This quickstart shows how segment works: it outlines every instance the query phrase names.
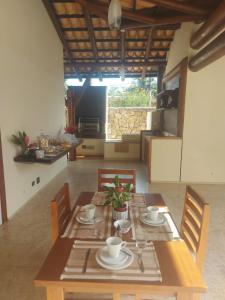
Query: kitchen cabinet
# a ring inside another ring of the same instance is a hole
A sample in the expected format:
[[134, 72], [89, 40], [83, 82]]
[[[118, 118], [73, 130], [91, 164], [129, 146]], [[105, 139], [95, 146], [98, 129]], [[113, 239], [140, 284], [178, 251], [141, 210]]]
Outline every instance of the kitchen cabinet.
[[147, 169], [148, 178], [149, 182], [176, 182], [180, 181], [181, 150], [182, 148], [182, 139], [178, 137], [171, 136], [163, 137], [149, 136], [145, 136], [145, 162]]
[[77, 147], [77, 156], [103, 156], [104, 154], [104, 139], [99, 138], [83, 138], [82, 141], [83, 141], [82, 144]]

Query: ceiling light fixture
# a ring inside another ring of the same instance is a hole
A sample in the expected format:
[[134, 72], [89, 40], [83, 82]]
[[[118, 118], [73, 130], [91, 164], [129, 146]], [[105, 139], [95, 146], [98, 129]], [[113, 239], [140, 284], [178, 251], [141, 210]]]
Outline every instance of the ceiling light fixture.
[[119, 0], [111, 0], [108, 11], [108, 24], [110, 29], [113, 30], [117, 29], [116, 30], [120, 29], [121, 24], [122, 12], [121, 4]]

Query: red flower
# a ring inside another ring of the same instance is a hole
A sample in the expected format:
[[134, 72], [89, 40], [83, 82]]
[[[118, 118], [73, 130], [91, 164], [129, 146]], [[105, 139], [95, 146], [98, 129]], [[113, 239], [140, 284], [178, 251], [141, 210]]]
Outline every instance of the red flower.
[[124, 192], [124, 187], [120, 186], [121, 187], [115, 187], [115, 190], [119, 192], [120, 193]]
[[24, 138], [24, 142], [27, 147], [29, 146], [29, 142], [30, 140], [28, 136], [26, 135]]
[[68, 127], [65, 127], [64, 129], [65, 133], [74, 134], [76, 130], [76, 128], [72, 126]]

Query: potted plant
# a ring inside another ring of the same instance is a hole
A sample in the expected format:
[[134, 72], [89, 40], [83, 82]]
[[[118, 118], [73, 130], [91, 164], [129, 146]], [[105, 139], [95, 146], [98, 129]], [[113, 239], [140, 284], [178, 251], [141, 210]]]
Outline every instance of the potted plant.
[[130, 194], [133, 189], [133, 184], [131, 183], [123, 184], [121, 183], [118, 175], [114, 177], [113, 183], [113, 187], [104, 186], [104, 187], [106, 191], [106, 200], [104, 204], [104, 205], [108, 205], [111, 204], [113, 208], [113, 219], [115, 220], [122, 219], [126, 219], [128, 218], [128, 214], [127, 203], [130, 199]]
[[25, 156], [29, 154], [29, 138], [25, 132], [21, 132], [19, 131], [17, 135], [12, 135], [11, 140], [12, 143], [20, 147], [21, 149], [21, 155], [25, 155]]

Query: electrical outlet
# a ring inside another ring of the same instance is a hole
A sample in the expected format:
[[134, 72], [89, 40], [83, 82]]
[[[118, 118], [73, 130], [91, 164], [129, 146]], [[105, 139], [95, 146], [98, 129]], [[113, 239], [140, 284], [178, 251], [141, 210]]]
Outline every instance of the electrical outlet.
[[35, 181], [32, 181], [32, 186], [36, 185], [35, 184]]
[[36, 183], [39, 184], [40, 182], [40, 177], [37, 177], [36, 179]]

